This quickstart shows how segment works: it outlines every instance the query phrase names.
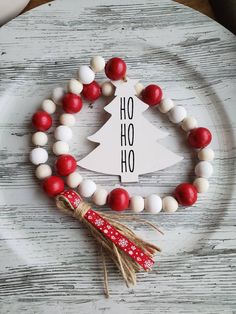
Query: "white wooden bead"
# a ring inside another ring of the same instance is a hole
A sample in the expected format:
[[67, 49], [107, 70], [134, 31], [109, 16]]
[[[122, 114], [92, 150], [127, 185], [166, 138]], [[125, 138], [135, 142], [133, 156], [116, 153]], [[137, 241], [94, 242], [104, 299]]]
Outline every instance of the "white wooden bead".
[[149, 195], [145, 200], [145, 210], [151, 213], [155, 214], [160, 212], [162, 208], [162, 202], [161, 198], [157, 195], [155, 194], [151, 194], [153, 195]]
[[136, 95], [139, 96], [140, 96], [142, 92], [144, 89], [144, 85], [142, 83], [138, 82], [139, 83], [136, 83], [135, 87]]
[[107, 190], [106, 190], [102, 188], [98, 188], [94, 193], [92, 197], [93, 202], [97, 205], [100, 206], [102, 206], [106, 204], [108, 194]]
[[100, 72], [104, 70], [105, 66], [105, 61], [103, 57], [99, 56], [93, 56], [95, 57], [91, 58], [90, 62], [90, 66], [95, 73], [98, 72]]
[[43, 164], [39, 165], [36, 169], [35, 173], [36, 177], [40, 180], [42, 180], [46, 178], [51, 176], [52, 175], [52, 171], [50, 166], [46, 164]]
[[83, 179], [81, 175], [78, 172], [74, 172], [70, 174], [66, 177], [66, 184], [71, 188], [77, 188], [82, 181]]
[[42, 132], [39, 131], [39, 132], [34, 133], [32, 137], [32, 143], [37, 146], [42, 146], [46, 145], [48, 141], [48, 137], [46, 133]]
[[48, 154], [46, 150], [40, 147], [36, 147], [38, 148], [34, 148], [30, 153], [30, 160], [34, 165], [38, 165], [44, 163], [48, 160]]
[[82, 84], [89, 84], [93, 82], [95, 77], [95, 73], [93, 71], [89, 66], [84, 65], [80, 67], [78, 71], [78, 75], [79, 79]]
[[170, 196], [165, 196], [167, 197], [164, 197], [162, 201], [163, 203], [163, 211], [170, 213], [171, 213], [175, 212], [178, 208], [178, 203], [174, 197]]
[[53, 101], [49, 99], [45, 99], [42, 103], [41, 108], [46, 112], [49, 114], [53, 114], [56, 110], [56, 105]]
[[78, 95], [82, 92], [83, 88], [83, 84], [77, 80], [73, 78], [69, 81], [68, 86], [68, 88], [69, 92], [70, 92], [74, 94]]
[[215, 155], [213, 150], [207, 147], [202, 149], [198, 152], [198, 156], [199, 160], [208, 161], [213, 161], [215, 156], [213, 155]]
[[102, 94], [107, 97], [114, 95], [115, 89], [114, 85], [109, 81], [107, 81], [103, 83], [102, 86]]
[[58, 105], [61, 105], [61, 102], [64, 95], [64, 89], [61, 87], [58, 87], [54, 88], [54, 89], [52, 93], [52, 97], [51, 97], [54, 103]]
[[58, 126], [55, 130], [54, 135], [57, 140], [66, 142], [70, 140], [72, 138], [73, 134], [71, 128], [67, 127], [69, 126], [62, 125], [60, 126]]
[[197, 127], [198, 126], [197, 121], [195, 118], [190, 116], [191, 117], [186, 117], [183, 121], [181, 125], [182, 129], [187, 132]]
[[165, 114], [166, 113], [168, 112], [175, 106], [173, 100], [169, 98], [163, 98], [161, 101], [159, 106], [158, 107], [158, 108], [160, 112]]
[[85, 179], [87, 180], [83, 180], [79, 186], [78, 190], [81, 196], [84, 197], [91, 197], [94, 193], [96, 190], [96, 186], [95, 182], [89, 179]]
[[72, 114], [66, 113], [62, 113], [64, 114], [61, 114], [59, 119], [61, 124], [70, 127], [74, 126], [76, 121], [75, 116]]
[[68, 143], [62, 141], [58, 141], [54, 143], [52, 149], [54, 154], [58, 156], [60, 155], [67, 154], [69, 151], [69, 147]]
[[144, 209], [144, 200], [142, 196], [134, 195], [136, 196], [132, 196], [130, 200], [130, 209], [135, 213], [139, 213], [143, 211]]
[[205, 161], [201, 161], [196, 165], [195, 170], [195, 174], [199, 177], [207, 178], [211, 177], [211, 176], [213, 172], [213, 168], [211, 164], [209, 162]]
[[201, 178], [196, 178], [193, 183], [193, 184], [196, 188], [198, 193], [206, 193], [208, 191], [209, 187], [209, 181], [205, 178], [203, 178], [199, 177]]
[[184, 120], [186, 118], [187, 114], [186, 109], [182, 106], [176, 106], [174, 107], [170, 110], [168, 114], [169, 120], [173, 123], [178, 124]]

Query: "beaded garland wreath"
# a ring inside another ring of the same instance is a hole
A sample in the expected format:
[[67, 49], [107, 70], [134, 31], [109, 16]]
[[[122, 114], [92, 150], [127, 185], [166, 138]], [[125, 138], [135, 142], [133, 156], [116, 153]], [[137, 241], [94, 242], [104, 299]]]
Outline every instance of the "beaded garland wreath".
[[[106, 64], [103, 57], [95, 56], [90, 60], [90, 66], [80, 66], [78, 73], [78, 79], [70, 79], [67, 93], [62, 88], [58, 87], [53, 90], [52, 97], [43, 101], [41, 109], [32, 116], [32, 123], [37, 132], [32, 135], [32, 142], [36, 147], [30, 153], [30, 160], [36, 167], [36, 177], [42, 181], [43, 188], [47, 195], [55, 198], [57, 207], [63, 211], [75, 217], [85, 224], [100, 245], [103, 259], [105, 286], [105, 293], [108, 297], [107, 275], [105, 261], [105, 255], [109, 256], [114, 262], [120, 271], [127, 285], [134, 285], [136, 281], [136, 273], [142, 269], [146, 271], [150, 270], [154, 263], [152, 258], [160, 249], [156, 246], [146, 242], [139, 238], [128, 228], [119, 222], [116, 215], [102, 213], [92, 210], [89, 204], [83, 201], [81, 197], [90, 198], [98, 206], [108, 205], [112, 210], [119, 211], [130, 209], [135, 213], [139, 213], [145, 210], [154, 214], [158, 213], [162, 210], [169, 213], [175, 212], [179, 205], [190, 206], [197, 202], [197, 193], [205, 193], [209, 187], [208, 179], [212, 174], [213, 168], [210, 162], [214, 159], [214, 151], [207, 147], [212, 139], [211, 132], [206, 128], [197, 126], [197, 122], [195, 118], [187, 115], [186, 110], [181, 106], [176, 106], [170, 98], [163, 98], [163, 93], [159, 86], [152, 84], [144, 88], [140, 82], [135, 85], [136, 95], [149, 106], [157, 106], [160, 112], [168, 115], [170, 121], [177, 125], [181, 125], [182, 129], [186, 132], [189, 145], [196, 150], [199, 161], [195, 168], [196, 178], [193, 183], [182, 183], [176, 187], [172, 196], [167, 196], [162, 199], [156, 194], [149, 195], [145, 199], [141, 196], [136, 195], [132, 196], [123, 188], [116, 188], [109, 192], [102, 188], [98, 188], [92, 180], [85, 179], [76, 171], [77, 165], [76, 159], [70, 154], [68, 142], [72, 136], [71, 128], [75, 123], [74, 115], [80, 111], [83, 105], [82, 98], [92, 102], [96, 101], [101, 95], [108, 97], [113, 96], [115, 91], [114, 81], [126, 80], [126, 63], [118, 57], [110, 59]], [[52, 168], [46, 164], [48, 157], [48, 153], [42, 146], [47, 144], [48, 138], [45, 132], [52, 126], [52, 115], [56, 110], [57, 105], [62, 105], [64, 112], [60, 117], [60, 126], [56, 127], [54, 134], [57, 141], [53, 144], [53, 151], [57, 158], [55, 163], [56, 175], [52, 175]], [[95, 73], [103, 71], [110, 80], [100, 86], [95, 80]], [[66, 184], [69, 188], [65, 190], [65, 183], [61, 177], [65, 177]], [[79, 194], [74, 190], [78, 189]], [[155, 228], [151, 223], [147, 223]]]

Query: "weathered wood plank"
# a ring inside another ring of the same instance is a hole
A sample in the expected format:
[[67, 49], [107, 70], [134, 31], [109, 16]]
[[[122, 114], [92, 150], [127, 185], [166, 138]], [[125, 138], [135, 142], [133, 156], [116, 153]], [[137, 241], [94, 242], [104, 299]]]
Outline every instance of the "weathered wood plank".
[[[202, 13], [205, 14], [210, 17], [214, 18], [214, 15], [210, 4], [208, 0], [176, 0], [176, 2], [186, 5], [192, 8], [197, 10]], [[31, 0], [23, 12], [25, 12], [34, 8], [40, 5], [51, 2], [51, 0]]]

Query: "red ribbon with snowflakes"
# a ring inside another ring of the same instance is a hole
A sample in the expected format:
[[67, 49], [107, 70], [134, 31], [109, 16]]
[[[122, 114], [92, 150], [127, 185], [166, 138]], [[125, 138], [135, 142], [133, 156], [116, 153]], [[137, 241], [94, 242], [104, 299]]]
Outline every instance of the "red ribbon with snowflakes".
[[[84, 217], [87, 221], [102, 233], [106, 238], [110, 240], [118, 247], [128, 255], [140, 265], [143, 269], [147, 271], [151, 269], [154, 264], [154, 262], [149, 256], [144, 253], [144, 251], [126, 237], [121, 233], [111, 224], [103, 217], [102, 217], [95, 211], [90, 208], [85, 214]], [[66, 190], [60, 194], [69, 202], [73, 209], [76, 209], [82, 201], [82, 199], [75, 191], [71, 190]]]

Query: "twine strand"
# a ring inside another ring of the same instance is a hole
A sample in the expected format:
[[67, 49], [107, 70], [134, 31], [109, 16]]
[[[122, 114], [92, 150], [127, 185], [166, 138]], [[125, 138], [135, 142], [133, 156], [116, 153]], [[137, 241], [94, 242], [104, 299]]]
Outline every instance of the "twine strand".
[[[79, 220], [87, 227], [91, 234], [96, 240], [101, 248], [104, 283], [104, 292], [106, 297], [109, 298], [109, 293], [108, 276], [106, 264], [106, 256], [109, 256], [113, 261], [119, 270], [127, 286], [128, 287], [136, 285], [136, 273], [140, 271], [142, 268], [139, 264], [110, 240], [84, 217], [88, 210], [91, 208], [89, 204], [83, 201], [78, 204], [77, 208], [74, 208], [68, 199], [62, 195], [59, 195], [56, 199], [56, 205], [61, 211]], [[105, 219], [122, 234], [137, 245], [145, 254], [151, 258], [158, 252], [160, 252], [160, 248], [139, 238], [132, 230], [122, 223], [116, 220], [124, 218], [128, 219], [127, 215], [118, 216], [106, 213], [99, 213], [100, 216]], [[143, 219], [138, 219], [129, 217], [129, 220], [136, 220], [144, 222], [162, 234], [162, 231], [151, 223]]]
[[104, 293], [107, 299], [108, 297], [109, 299], [109, 293], [108, 276], [106, 264], [106, 257], [102, 246], [101, 245], [101, 250], [102, 262], [103, 268], [104, 284]]

